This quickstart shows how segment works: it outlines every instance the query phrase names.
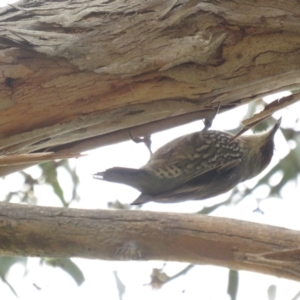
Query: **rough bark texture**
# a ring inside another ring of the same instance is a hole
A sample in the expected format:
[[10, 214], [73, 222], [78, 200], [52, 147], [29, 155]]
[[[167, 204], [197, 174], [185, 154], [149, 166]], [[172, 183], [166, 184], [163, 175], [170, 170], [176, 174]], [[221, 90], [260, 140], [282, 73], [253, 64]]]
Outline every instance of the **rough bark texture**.
[[[186, 0], [120, 1], [70, 1], [48, 2], [24, 1], [0, 10], [0, 64], [1, 84], [0, 129], [2, 136], [0, 143], [1, 152], [5, 154], [27, 153], [49, 149], [55, 151], [81, 151], [130, 138], [126, 128], [131, 128], [134, 135], [145, 134], [178, 124], [177, 120], [166, 119], [181, 115], [183, 122], [192, 112], [194, 118], [205, 117], [210, 110], [221, 104], [221, 111], [258, 99], [270, 92], [300, 88], [300, 5], [298, 1], [192, 1]], [[4, 175], [14, 168], [1, 167], [0, 174]], [[139, 131], [135, 131], [136, 126], [152, 123]], [[153, 125], [156, 120], [162, 120], [158, 129]], [[170, 122], [166, 126], [163, 120]]]
[[75, 257], [96, 258], [108, 260], [160, 260], [189, 262], [199, 264], [210, 264], [228, 267], [234, 269], [249, 270], [296, 280], [300, 280], [299, 255], [300, 234], [296, 231], [270, 226], [223, 218], [186, 214], [161, 213], [142, 211], [116, 211], [67, 209], [6, 204], [0, 203], [0, 255], [21, 256], [66, 257]]
[[[50, 151], [57, 155], [91, 149], [102, 145], [128, 139], [128, 127], [134, 135], [143, 135], [195, 119], [209, 117], [220, 103], [221, 111], [255, 100], [275, 91], [300, 89], [300, 2], [295, 0], [285, 1], [213, 1], [173, 0], [85, 1], [74, 0], [70, 1], [24, 1], [0, 10], [0, 155], [6, 155]], [[126, 211], [91, 211], [23, 206], [0, 204], [0, 255], [76, 256], [107, 259], [159, 259], [214, 264], [240, 269], [251, 270], [299, 280], [298, 258], [300, 237], [298, 232], [262, 225], [233, 220], [189, 215]], [[21, 165], [0, 166], [0, 176], [30, 165], [33, 157]]]

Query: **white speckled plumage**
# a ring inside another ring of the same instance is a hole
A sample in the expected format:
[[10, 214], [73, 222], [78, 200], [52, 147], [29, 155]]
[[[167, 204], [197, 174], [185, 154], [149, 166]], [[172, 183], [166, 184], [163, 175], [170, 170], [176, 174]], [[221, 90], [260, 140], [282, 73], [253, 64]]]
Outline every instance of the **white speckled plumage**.
[[228, 191], [241, 182], [257, 175], [268, 165], [272, 157], [274, 146], [273, 137], [280, 124], [280, 119], [271, 130], [262, 134], [244, 136], [240, 136], [232, 141], [233, 135], [229, 133], [220, 131], [209, 131], [192, 133], [178, 138], [168, 143], [156, 151], [151, 157], [147, 164], [139, 169], [120, 168], [118, 167], [94, 174], [95, 178], [115, 182], [127, 184], [141, 191], [141, 195], [131, 204], [142, 204], [149, 201], [168, 203], [190, 200], [200, 200], [215, 196]]

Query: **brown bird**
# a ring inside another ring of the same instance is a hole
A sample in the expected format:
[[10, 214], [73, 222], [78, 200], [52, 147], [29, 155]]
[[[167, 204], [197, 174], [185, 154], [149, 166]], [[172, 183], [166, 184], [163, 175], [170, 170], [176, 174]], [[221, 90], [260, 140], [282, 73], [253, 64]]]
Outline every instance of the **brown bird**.
[[180, 202], [188, 200], [201, 200], [219, 195], [228, 191], [233, 188], [239, 183], [254, 177], [267, 167], [270, 162], [273, 155], [274, 147], [274, 136], [281, 123], [281, 117], [270, 131], [260, 134], [240, 136], [235, 139], [231, 133], [219, 131], [204, 131], [188, 134], [178, 138], [168, 143], [156, 151], [151, 157], [147, 164], [139, 169], [116, 167], [94, 174], [94, 178], [112, 182], [125, 184], [133, 187], [140, 191], [141, 195], [131, 204], [136, 205], [143, 204], [150, 201], [165, 203], [171, 203]]

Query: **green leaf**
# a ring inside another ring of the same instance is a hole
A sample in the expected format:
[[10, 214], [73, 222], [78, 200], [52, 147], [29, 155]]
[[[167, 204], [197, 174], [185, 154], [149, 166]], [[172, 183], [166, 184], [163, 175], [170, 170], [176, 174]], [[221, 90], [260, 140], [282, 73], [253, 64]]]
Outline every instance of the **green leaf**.
[[238, 289], [239, 279], [239, 275], [238, 271], [234, 270], [230, 270], [229, 272], [229, 276], [227, 292], [228, 294], [231, 298], [231, 300], [236, 300]]
[[85, 280], [84, 276], [83, 274], [79, 267], [70, 259], [68, 258], [44, 258], [44, 260], [46, 264], [54, 267], [58, 267], [60, 268], [69, 274], [74, 280], [77, 284], [79, 287]]
[[6, 279], [7, 272], [9, 271], [12, 266], [16, 263], [20, 263], [24, 265], [25, 266], [27, 262], [27, 258], [23, 257], [0, 257], [0, 277], [4, 283], [8, 286], [14, 295], [18, 298], [18, 296], [15, 290], [12, 286]]
[[45, 182], [51, 185], [54, 191], [54, 192], [58, 197], [61, 200], [63, 207], [68, 207], [69, 204], [65, 201], [64, 194], [62, 189], [58, 181], [57, 177], [57, 173], [56, 166], [57, 168], [56, 162], [52, 161], [50, 161], [39, 165], [43, 171], [43, 175], [45, 179]]
[[276, 298], [276, 291], [277, 289], [275, 285], [270, 285], [267, 291], [268, 295], [268, 300], [275, 300]]

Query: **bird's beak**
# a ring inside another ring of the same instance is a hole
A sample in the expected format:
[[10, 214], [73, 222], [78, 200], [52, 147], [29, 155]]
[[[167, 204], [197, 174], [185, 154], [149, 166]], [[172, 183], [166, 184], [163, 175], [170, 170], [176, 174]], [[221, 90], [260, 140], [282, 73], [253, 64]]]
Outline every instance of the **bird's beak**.
[[277, 131], [280, 126], [282, 118], [281, 116], [277, 121], [272, 129], [270, 130], [269, 134], [270, 138], [271, 136], [273, 137]]

